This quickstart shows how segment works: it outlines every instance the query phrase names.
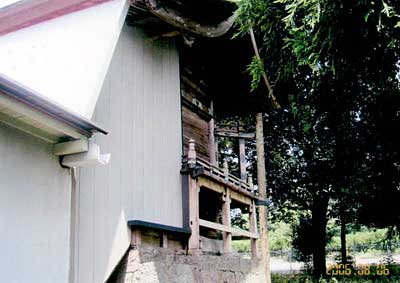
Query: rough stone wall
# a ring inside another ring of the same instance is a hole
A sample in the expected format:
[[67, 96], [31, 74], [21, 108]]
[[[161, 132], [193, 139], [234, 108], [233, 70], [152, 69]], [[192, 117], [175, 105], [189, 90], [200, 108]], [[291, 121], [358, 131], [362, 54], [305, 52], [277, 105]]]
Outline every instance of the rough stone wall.
[[109, 283], [190, 283], [265, 283], [265, 278], [261, 268], [260, 260], [247, 258], [239, 255], [186, 255], [183, 253], [177, 253], [167, 249], [146, 247], [144, 248], [131, 248], [126, 255], [108, 282]]

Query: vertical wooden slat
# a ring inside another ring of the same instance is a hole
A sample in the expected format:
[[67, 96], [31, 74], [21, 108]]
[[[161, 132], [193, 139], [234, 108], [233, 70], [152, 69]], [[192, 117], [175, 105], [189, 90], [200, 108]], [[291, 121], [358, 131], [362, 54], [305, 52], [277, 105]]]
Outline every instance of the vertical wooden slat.
[[[226, 192], [225, 195], [223, 199], [222, 214], [222, 224], [226, 226], [231, 227], [230, 206], [231, 201], [230, 194], [230, 190], [226, 188]], [[232, 242], [232, 234], [227, 232], [223, 232], [223, 247], [224, 253], [229, 253], [231, 252]]]

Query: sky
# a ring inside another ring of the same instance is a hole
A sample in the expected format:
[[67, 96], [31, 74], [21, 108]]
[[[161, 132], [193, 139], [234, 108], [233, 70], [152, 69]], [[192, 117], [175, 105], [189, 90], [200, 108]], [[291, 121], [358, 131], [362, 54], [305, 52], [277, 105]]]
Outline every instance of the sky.
[[21, 0], [0, 0], [0, 8], [2, 8], [9, 5], [13, 4], [20, 1]]

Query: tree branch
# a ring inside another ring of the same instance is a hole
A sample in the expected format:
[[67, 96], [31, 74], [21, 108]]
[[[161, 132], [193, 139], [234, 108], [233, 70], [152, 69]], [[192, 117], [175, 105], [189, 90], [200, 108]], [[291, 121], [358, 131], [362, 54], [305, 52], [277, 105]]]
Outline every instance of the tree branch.
[[[266, 73], [264, 69], [262, 71], [262, 76], [265, 83], [267, 87], [268, 91], [268, 96], [271, 100], [272, 105], [274, 108], [275, 109], [281, 109], [281, 107], [275, 96], [274, 96], [272, 87], [269, 81]], [[256, 58], [260, 61], [261, 61], [261, 58], [258, 49], [256, 41], [253, 30], [251, 27], [249, 31], [250, 35], [252, 44], [255, 54]]]

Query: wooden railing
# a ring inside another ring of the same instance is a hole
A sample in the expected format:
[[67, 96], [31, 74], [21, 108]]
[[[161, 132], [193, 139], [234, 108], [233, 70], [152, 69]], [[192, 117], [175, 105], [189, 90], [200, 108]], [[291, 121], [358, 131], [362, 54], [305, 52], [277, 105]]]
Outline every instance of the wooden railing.
[[[226, 162], [224, 162], [224, 168], [219, 168], [196, 156], [195, 145], [194, 141], [190, 139], [188, 154], [184, 161], [184, 166], [191, 172], [188, 176], [189, 196], [189, 220], [192, 234], [189, 240], [189, 250], [200, 250], [200, 226], [223, 232], [223, 240], [224, 252], [228, 253], [232, 251], [232, 235], [246, 237], [251, 239], [251, 247], [253, 256], [257, 256], [257, 240], [259, 236], [257, 232], [257, 222], [255, 201], [259, 199], [250, 178], [248, 182], [242, 180], [229, 173], [228, 167]], [[222, 224], [213, 222], [199, 218], [200, 213], [199, 192], [204, 189], [214, 191], [222, 196]], [[243, 205], [248, 206], [249, 216], [249, 231], [236, 228], [231, 226], [231, 220], [230, 216], [232, 200], [238, 201]]]
[[250, 186], [249, 182], [246, 182], [229, 173], [227, 174], [226, 167], [225, 170], [215, 166], [211, 164], [207, 161], [198, 157], [196, 158], [197, 162], [196, 162], [198, 165], [203, 167], [203, 169], [211, 175], [217, 177], [221, 178], [246, 191], [250, 193], [255, 193], [254, 187]]

